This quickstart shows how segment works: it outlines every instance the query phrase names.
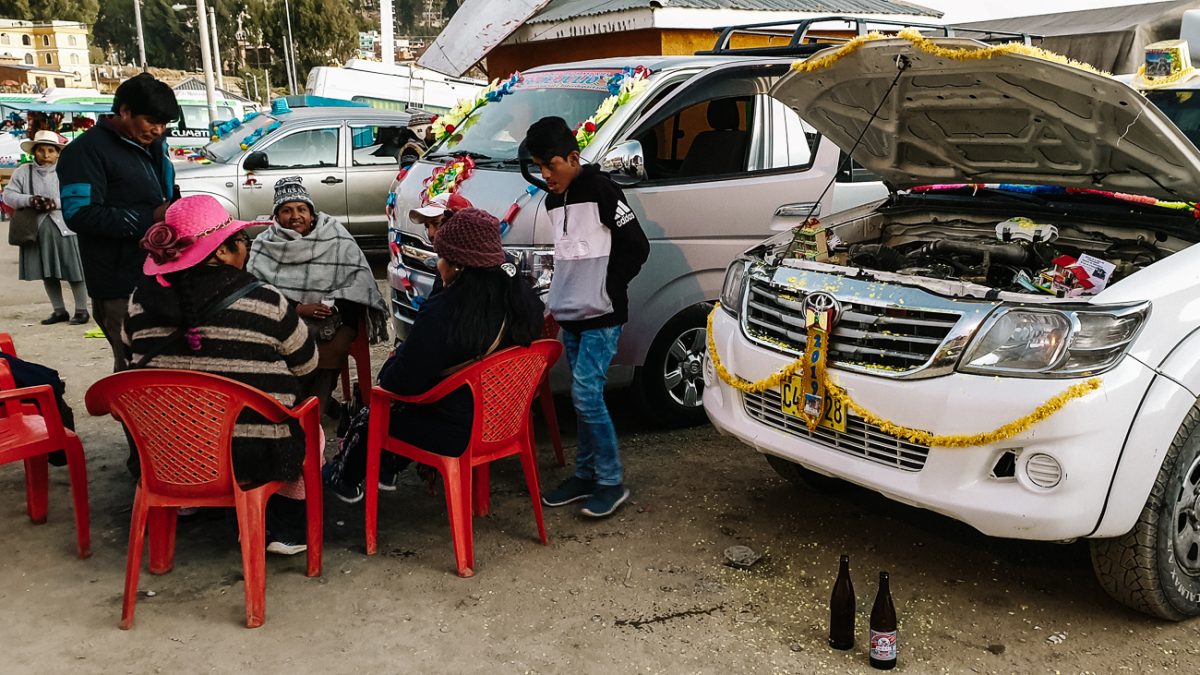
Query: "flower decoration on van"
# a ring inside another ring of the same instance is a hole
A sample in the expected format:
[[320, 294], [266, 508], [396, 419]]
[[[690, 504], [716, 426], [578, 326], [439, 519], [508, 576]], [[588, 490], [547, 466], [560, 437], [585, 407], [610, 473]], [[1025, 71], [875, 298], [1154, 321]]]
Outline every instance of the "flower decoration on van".
[[472, 174], [475, 166], [474, 162], [469, 156], [465, 156], [449, 158], [442, 166], [436, 168], [424, 182], [424, 190], [422, 194], [422, 203], [427, 204], [436, 197], [455, 193]]
[[435, 118], [431, 128], [435, 137], [435, 143], [440, 143], [448, 139], [452, 143], [456, 142], [461, 133], [475, 123], [477, 111], [490, 103], [497, 102], [511, 93], [523, 80], [520, 71], [516, 71], [503, 81], [495, 79], [480, 91], [475, 99], [462, 99], [448, 112]]
[[937, 57], [956, 61], [987, 60], [997, 56], [1018, 55], [1030, 57], [1061, 64], [1106, 77], [1111, 75], [1086, 63], [1071, 59], [1047, 50], [1015, 42], [992, 46], [977, 48], [970, 47], [958, 48], [943, 47], [913, 28], [906, 28], [893, 35], [887, 35], [875, 32], [859, 36], [845, 43], [836, 50], [822, 56], [796, 62], [792, 67], [793, 70], [804, 73], [811, 73], [828, 67], [856, 51], [868, 42], [884, 39], [901, 39], [906, 40], [922, 51]]
[[[880, 417], [854, 400], [845, 389], [838, 386], [825, 372], [820, 375], [829, 396], [860, 417], [865, 423], [879, 428], [882, 432], [899, 439], [931, 447], [964, 448], [989, 445], [1014, 438], [1059, 412], [1070, 402], [1084, 397], [1101, 388], [1102, 378], [1092, 378], [1084, 382], [1074, 384], [1044, 402], [1028, 414], [990, 431], [974, 434], [936, 435], [928, 431], [906, 426]], [[806, 361], [804, 357], [797, 359], [780, 370], [756, 382], [745, 380], [730, 372], [719, 357], [713, 332], [713, 319], [721, 305], [717, 302], [707, 321], [707, 346], [708, 356], [718, 377], [729, 386], [745, 393], [760, 393], [779, 388], [805, 367]]]
[[648, 85], [647, 81], [652, 72], [648, 68], [639, 65], [631, 68], [626, 68], [616, 73], [608, 80], [607, 87], [610, 95], [602, 102], [593, 115], [576, 125], [574, 132], [580, 151], [591, 143], [600, 127], [610, 118], [617, 109], [642, 93]]

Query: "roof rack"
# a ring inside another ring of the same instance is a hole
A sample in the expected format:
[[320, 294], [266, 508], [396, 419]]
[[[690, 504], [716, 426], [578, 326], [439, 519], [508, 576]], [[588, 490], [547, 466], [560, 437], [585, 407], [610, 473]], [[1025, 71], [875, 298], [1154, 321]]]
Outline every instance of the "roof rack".
[[[1043, 36], [1027, 33], [968, 28], [952, 25], [941, 25], [843, 15], [831, 15], [801, 19], [749, 24], [715, 28], [718, 36], [712, 50], [696, 52], [705, 55], [805, 56], [837, 43], [839, 38], [822, 36], [820, 42], [807, 34], [813, 25], [828, 22], [846, 22], [848, 30], [852, 27], [856, 35], [865, 35], [873, 30], [915, 28], [932, 37], [968, 37], [986, 42], [1012, 41], [1018, 40], [1029, 46], [1035, 39], [1040, 41]], [[758, 35], [789, 38], [787, 45], [735, 48], [729, 46], [734, 35]]]

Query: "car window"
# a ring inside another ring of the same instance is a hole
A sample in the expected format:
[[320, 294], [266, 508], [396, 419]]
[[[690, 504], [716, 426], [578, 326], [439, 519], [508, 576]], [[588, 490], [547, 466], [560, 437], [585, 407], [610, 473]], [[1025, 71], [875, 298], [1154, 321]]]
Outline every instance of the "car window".
[[352, 166], [398, 165], [398, 155], [402, 145], [401, 136], [402, 128], [398, 126], [381, 127], [377, 126], [350, 127], [352, 143]]
[[337, 165], [338, 128], [333, 128], [299, 131], [282, 137], [263, 150], [267, 157], [267, 169], [288, 169], [330, 167]]
[[748, 95], [716, 98], [691, 104], [658, 117], [662, 120], [636, 137], [642, 144], [647, 174], [650, 180], [693, 179], [746, 172], [747, 168], [755, 97]]
[[1196, 90], [1186, 89], [1167, 89], [1145, 92], [1145, 96], [1169, 117], [1174, 124], [1181, 130], [1194, 145], [1200, 148], [1200, 98]]
[[878, 182], [882, 180], [879, 176], [865, 168], [857, 162], [848, 158], [843, 151], [840, 155], [838, 167], [837, 182], [842, 183], [851, 183]]
[[776, 99], [764, 96], [769, 113], [760, 116], [750, 154], [750, 170], [772, 170], [792, 168], [806, 168], [811, 164], [818, 135], [813, 128], [806, 124], [794, 110]]

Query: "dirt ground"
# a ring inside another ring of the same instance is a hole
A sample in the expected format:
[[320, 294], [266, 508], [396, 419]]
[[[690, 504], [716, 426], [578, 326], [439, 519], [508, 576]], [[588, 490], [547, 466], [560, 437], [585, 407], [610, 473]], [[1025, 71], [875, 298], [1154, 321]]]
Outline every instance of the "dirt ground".
[[[50, 311], [39, 284], [16, 282], [15, 248], [2, 247], [0, 262], [0, 330], [13, 333], [21, 356], [56, 367], [66, 379], [88, 460], [94, 555], [76, 559], [66, 470], [52, 469], [49, 523], [34, 527], [25, 516], [21, 464], [0, 465], [0, 618], [0, 673], [290, 672], [537, 673], [867, 673], [864, 637], [878, 570], [889, 570], [900, 623], [900, 671], [916, 673], [1193, 672], [1200, 670], [1200, 621], [1169, 625], [1132, 613], [1108, 599], [1093, 580], [1086, 544], [1058, 545], [990, 539], [948, 519], [892, 503], [872, 493], [848, 487], [834, 495], [798, 490], [778, 477], [756, 453], [707, 427], [681, 431], [655, 431], [617, 394], [612, 397], [633, 499], [617, 516], [602, 522], [583, 521], [571, 508], [546, 511], [551, 546], [541, 547], [516, 460], [501, 463], [493, 472], [493, 514], [475, 521], [477, 576], [467, 580], [455, 576], [444, 502], [405, 475], [398, 492], [381, 495], [380, 555], [364, 555], [362, 508], [327, 499], [324, 576], [310, 580], [303, 575], [304, 556], [268, 558], [266, 625], [246, 630], [235, 522], [220, 510], [181, 520], [175, 570], [160, 577], [142, 573], [135, 629], [117, 630], [133, 487], [123, 465], [125, 444], [113, 420], [88, 417], [81, 401], [88, 385], [106, 374], [112, 363], [105, 341], [82, 337], [87, 327], [38, 325]], [[858, 597], [860, 640], [853, 652], [834, 652], [825, 645], [829, 593], [842, 552], [849, 553]], [[766, 557], [743, 572], [721, 564], [726, 546], [746, 544]], [[551, 486], [568, 475], [545, 446], [540, 451], [543, 484]], [[570, 428], [569, 402], [559, 400], [560, 418]]]

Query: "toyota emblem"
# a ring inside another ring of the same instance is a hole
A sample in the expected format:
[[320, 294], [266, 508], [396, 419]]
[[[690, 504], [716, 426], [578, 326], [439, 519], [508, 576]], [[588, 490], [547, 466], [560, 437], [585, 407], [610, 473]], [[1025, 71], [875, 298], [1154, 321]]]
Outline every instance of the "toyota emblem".
[[822, 313], [832, 310], [832, 322], [835, 323], [839, 320], [842, 310], [841, 304], [832, 294], [823, 291], [819, 291], [808, 294], [805, 299], [805, 309], [812, 310], [818, 313]]

